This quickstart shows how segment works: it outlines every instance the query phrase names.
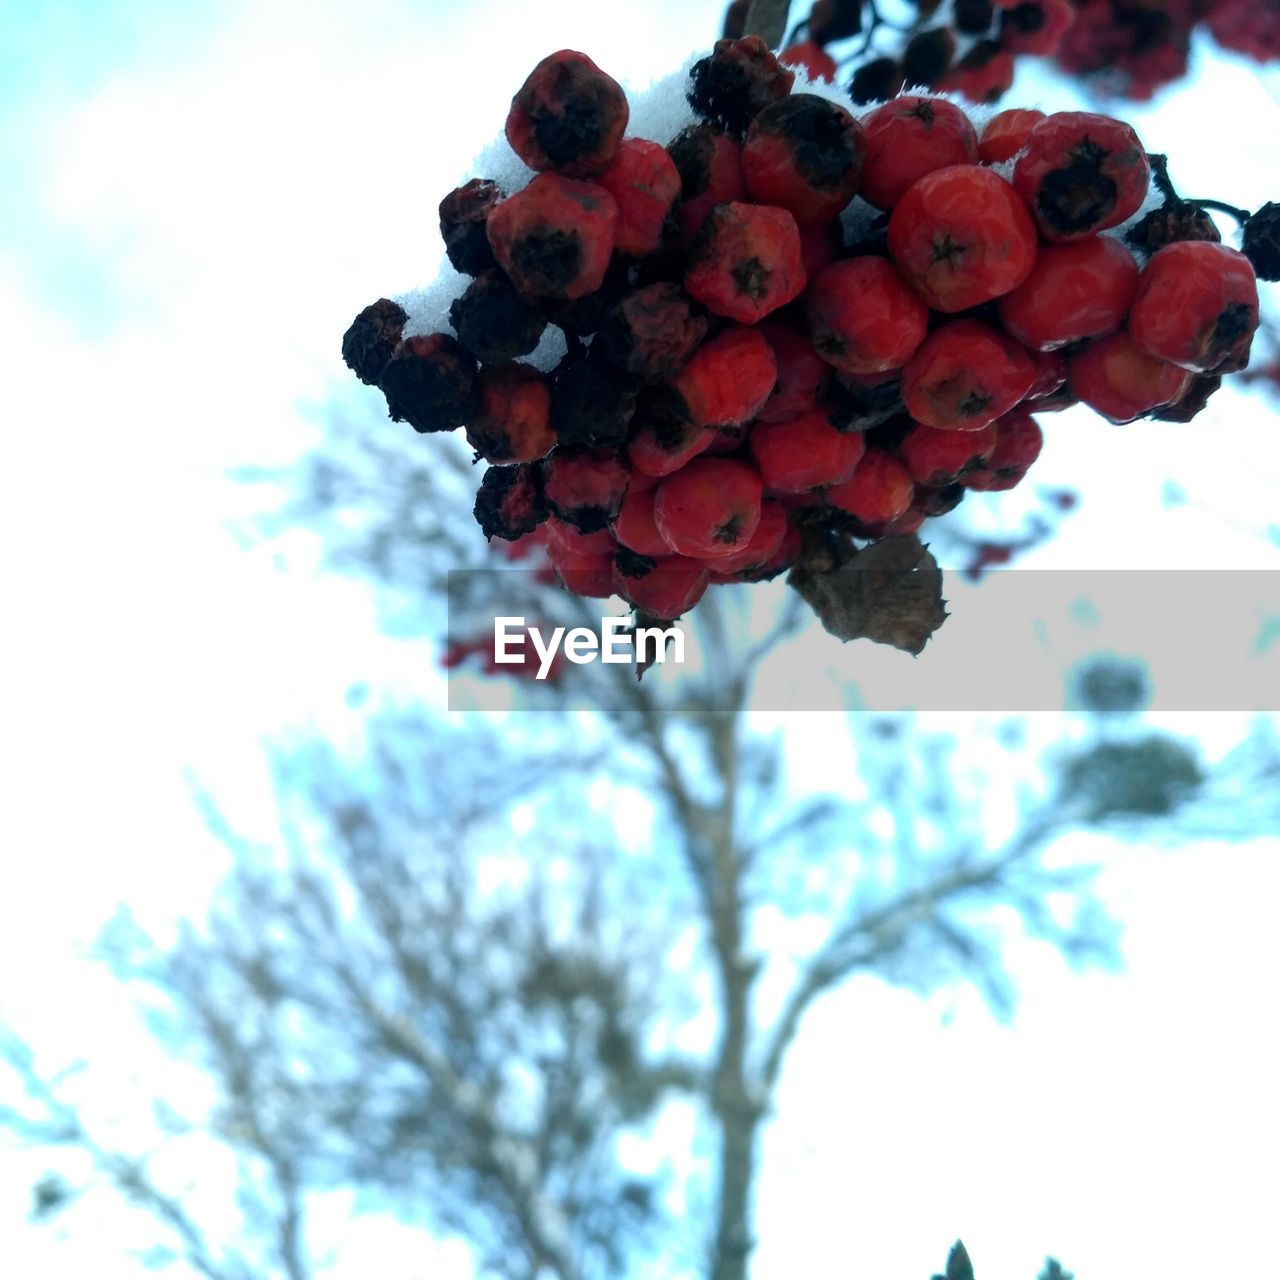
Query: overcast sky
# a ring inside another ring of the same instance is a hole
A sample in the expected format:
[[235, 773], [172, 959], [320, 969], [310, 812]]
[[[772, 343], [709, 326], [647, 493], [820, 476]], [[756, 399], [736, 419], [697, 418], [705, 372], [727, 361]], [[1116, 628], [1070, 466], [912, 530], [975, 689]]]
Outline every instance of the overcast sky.
[[[351, 383], [337, 356], [339, 335], [365, 301], [428, 282], [440, 261], [433, 209], [501, 127], [506, 102], [538, 56], [568, 44], [632, 85], [662, 75], [719, 32], [720, 5], [703, 0], [508, 4], [51, 2], [0, 1], [0, 418], [7, 432], [0, 515], [4, 592], [0, 823], [0, 1004], [61, 1060], [79, 1054], [119, 1063], [118, 1003], [77, 955], [120, 900], [157, 927], [203, 900], [224, 862], [190, 807], [183, 771], [196, 769], [233, 810], [263, 824], [269, 815], [262, 737], [290, 728], [345, 733], [353, 723], [343, 693], [355, 679], [440, 700], [422, 642], [382, 636], [372, 589], [319, 572], [317, 546], [293, 539], [284, 572], [269, 552], [242, 550], [225, 526], [248, 502], [222, 475], [229, 465], [285, 461], [319, 440], [319, 405]], [[1055, 1251], [1085, 1280], [1132, 1280], [1165, 1255], [1161, 1280], [1262, 1272], [1272, 1256], [1280, 1117], [1272, 1081], [1280, 1072], [1275, 1022], [1277, 841], [1269, 836], [1246, 848], [1126, 853], [1108, 884], [1129, 920], [1126, 975], [1077, 979], [1034, 950], [1018, 960], [1025, 999], [1014, 1028], [998, 1028], [975, 1000], [922, 1002], [867, 980], [822, 1007], [797, 1051], [765, 1149], [757, 1275], [922, 1280], [963, 1232], [985, 1280], [1033, 1276], [1044, 1251]], [[1222, 565], [1275, 568], [1276, 403], [1225, 392], [1195, 425], [1112, 428], [1083, 414], [1051, 421], [1039, 476], [1080, 489], [1085, 502], [1032, 563], [1047, 567]], [[1201, 80], [1132, 115], [1149, 149], [1169, 151], [1183, 192], [1254, 206], [1275, 195], [1280, 126], [1277, 74], [1201, 50]], [[15, 1277], [136, 1276], [138, 1266], [103, 1257], [104, 1211], [64, 1242], [25, 1222], [29, 1165], [0, 1170], [1, 1269]], [[344, 1275], [467, 1280], [464, 1249], [408, 1258], [383, 1223], [357, 1235]], [[1029, 73], [1009, 100], [1076, 107], [1072, 90]], [[1242, 723], [1180, 722], [1219, 742]], [[1189, 502], [1167, 512], [1159, 493], [1172, 476]]]

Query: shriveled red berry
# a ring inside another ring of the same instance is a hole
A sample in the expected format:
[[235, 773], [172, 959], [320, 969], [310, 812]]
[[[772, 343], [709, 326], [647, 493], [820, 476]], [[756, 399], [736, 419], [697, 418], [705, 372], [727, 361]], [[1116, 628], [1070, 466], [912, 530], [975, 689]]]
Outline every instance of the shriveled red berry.
[[628, 490], [613, 525], [614, 535], [619, 543], [640, 555], [649, 556], [664, 556], [670, 554], [670, 549], [654, 521], [653, 508], [656, 489], [636, 489], [633, 484]]
[[491, 466], [485, 471], [478, 490], [473, 513], [487, 540], [496, 537], [512, 541], [531, 533], [549, 514], [537, 465], [521, 463], [510, 466]]
[[802, 70], [811, 82], [821, 81], [831, 84], [836, 82], [837, 66], [835, 61], [819, 44], [812, 40], [808, 40], [791, 45], [778, 54], [778, 59], [781, 64]]
[[689, 406], [680, 392], [669, 384], [643, 387], [638, 395], [633, 434], [627, 445], [628, 459], [634, 471], [654, 477], [665, 476], [677, 470], [711, 444], [716, 434], [715, 427], [693, 421]]
[[563, 361], [556, 369], [552, 379], [550, 412], [551, 424], [558, 440], [563, 444], [599, 447], [621, 445], [627, 437], [635, 411], [637, 400], [637, 382], [592, 350], [580, 356]]
[[1149, 211], [1125, 230], [1124, 241], [1138, 252], [1149, 256], [1171, 242], [1188, 240], [1207, 240], [1221, 243], [1221, 234], [1209, 213], [1199, 206], [1180, 200], [1166, 199], [1165, 203]]
[[894, 261], [915, 290], [935, 310], [951, 313], [967, 309], [1005, 294], [1025, 280], [1034, 265], [1037, 243], [1034, 224], [1017, 192], [1000, 176], [975, 164], [942, 168], [918, 180], [897, 203], [888, 225], [888, 249]]
[[711, 312], [745, 323], [753, 323], [798, 297], [806, 283], [797, 225], [789, 211], [775, 208], [738, 202], [717, 205], [707, 216], [691, 248], [690, 264], [683, 281], [686, 292]]
[[903, 367], [926, 337], [929, 310], [891, 262], [876, 256], [847, 258], [828, 267], [811, 283], [805, 299], [811, 338], [816, 351], [833, 366], [845, 372], [860, 374], [880, 373]]
[[757, 470], [746, 463], [725, 458], [699, 457], [662, 481], [655, 490], [653, 517], [668, 546], [679, 555], [713, 558], [739, 550], [748, 543], [760, 520], [763, 485]]
[[615, 199], [600, 186], [549, 173], [539, 174], [523, 189], [498, 205], [487, 218], [487, 236], [498, 262], [520, 291], [531, 296], [576, 299], [596, 290], [603, 282], [613, 248], [618, 215]]
[[757, 113], [769, 103], [788, 96], [794, 82], [794, 73], [781, 66], [763, 39], [754, 34], [735, 40], [720, 40], [714, 45], [712, 54], [694, 64], [691, 70], [687, 99], [699, 116], [736, 134], [744, 133]]
[[648, 383], [670, 379], [681, 369], [706, 335], [708, 322], [676, 283], [658, 282], [632, 292], [609, 312], [600, 328], [596, 341], [604, 352], [618, 367]]
[[1027, 138], [1026, 149], [1016, 163], [1012, 181], [1032, 211], [1042, 235], [1051, 242], [1076, 239], [1119, 224], [1138, 210], [1147, 193], [1151, 171], [1146, 153], [1134, 130], [1124, 122], [1098, 114], [1082, 112], [1056, 112], [1034, 126]]
[[961, 477], [984, 466], [995, 448], [997, 440], [997, 430], [994, 422], [974, 431], [941, 430], [921, 424], [912, 425], [899, 446], [899, 455], [915, 483], [939, 490], [954, 483]]
[[710, 562], [715, 576], [744, 574], [749, 577], [765, 569], [780, 549], [788, 528], [788, 513], [781, 504], [766, 499], [762, 502], [759, 522], [749, 540], [737, 551]]
[[862, 198], [881, 209], [891, 209], [918, 179], [943, 167], [975, 163], [978, 156], [976, 132], [961, 108], [945, 99], [906, 95], [888, 102], [872, 111], [864, 120], [867, 147], [861, 191]]
[[535, 349], [546, 326], [546, 320], [531, 303], [519, 294], [505, 273], [495, 267], [477, 276], [460, 297], [452, 302], [449, 312], [450, 321], [462, 345], [485, 364], [499, 364], [529, 353]]
[[1054, 53], [1077, 15], [1071, 0], [1025, 0], [1018, 5], [1005, 8], [1000, 18], [1000, 42], [1003, 48], [1014, 54], [1045, 56]]
[[1045, 113], [1036, 109], [1013, 108], [998, 113], [990, 119], [983, 129], [978, 142], [978, 159], [985, 164], [996, 164], [1012, 158], [1026, 145], [1032, 128], [1045, 118]]
[[979, 103], [997, 102], [1012, 85], [1015, 72], [1015, 62], [1012, 54], [1004, 50], [992, 39], [979, 39], [954, 65], [948, 73], [934, 84], [941, 91], [959, 93], [971, 101]]
[[617, 516], [628, 485], [628, 468], [613, 450], [573, 448], [560, 446], [542, 464], [543, 485], [550, 511], [585, 534], [606, 528]]
[[831, 424], [825, 411], [819, 408], [809, 410], [788, 421], [769, 424], [757, 423], [750, 436], [749, 451], [768, 493], [798, 493], [841, 483], [850, 477], [865, 452], [865, 444], [862, 435], [837, 431]]
[[815, 350], [807, 338], [788, 323], [776, 319], [766, 321], [758, 326], [758, 331], [768, 343], [775, 357], [777, 375], [774, 389], [757, 416], [760, 422], [785, 421], [817, 405], [830, 380], [831, 367]]
[[401, 338], [408, 316], [404, 309], [391, 300], [382, 298], [364, 308], [357, 316], [343, 336], [341, 349], [344, 362], [366, 385], [377, 385]]
[[1254, 268], [1242, 253], [1208, 240], [1170, 244], [1153, 255], [1140, 275], [1129, 321], [1129, 332], [1138, 347], [1149, 354], [1195, 372], [1233, 373], [1246, 367], [1253, 335], [1259, 323], [1259, 302]]
[[549, 421], [550, 393], [545, 377], [537, 370], [520, 361], [481, 370], [479, 376], [480, 410], [466, 429], [467, 440], [481, 457], [492, 463], [510, 463], [531, 461], [544, 456], [555, 446], [556, 438]]
[[941, 429], [975, 430], [1003, 415], [1023, 398], [1036, 378], [1036, 367], [1029, 353], [1014, 340], [982, 322], [968, 319], [948, 322], [929, 335], [903, 373], [902, 394], [908, 411], [916, 421]]
[[1098, 340], [1068, 361], [1068, 385], [1072, 394], [1111, 422], [1120, 423], [1132, 421], [1154, 408], [1174, 402], [1185, 392], [1192, 378], [1192, 373], [1141, 351], [1128, 332], [1121, 331]]
[[616, 594], [613, 553], [607, 552], [584, 554], [569, 549], [557, 542], [548, 542], [548, 556], [557, 580], [564, 589], [580, 597], [606, 599]]
[[383, 371], [379, 384], [386, 397], [392, 421], [406, 421], [419, 433], [451, 430], [472, 419], [479, 405], [476, 383], [477, 367], [475, 359], [449, 334], [435, 334], [410, 337], [401, 341]]
[[694, 607], [706, 590], [709, 580], [708, 563], [680, 555], [668, 555], [654, 559], [652, 565], [636, 565], [634, 573], [626, 574], [616, 563], [613, 570], [613, 590], [629, 603], [646, 614], [662, 620], [674, 620]]
[[911, 505], [914, 489], [912, 478], [900, 461], [879, 449], [869, 449], [849, 480], [828, 490], [825, 499], [830, 505], [853, 516], [866, 525], [876, 525], [893, 520], [905, 513]]
[[751, 122], [742, 151], [742, 169], [752, 197], [758, 203], [788, 210], [800, 227], [818, 226], [836, 217], [859, 191], [866, 142], [862, 127], [845, 108], [814, 94], [795, 94], [764, 107]]
[[541, 60], [514, 97], [506, 123], [506, 137], [519, 158], [535, 170], [556, 170], [569, 177], [586, 178], [603, 171], [616, 154], [629, 118], [629, 109], [623, 89], [586, 55], [572, 50], [561, 50]]
[[1043, 441], [1041, 429], [1029, 413], [1018, 408], [1001, 417], [995, 425], [996, 437], [995, 446], [985, 466], [965, 475], [961, 482], [969, 489], [984, 491], [1000, 491], [1016, 487], [1041, 452]]
[[615, 252], [639, 257], [654, 253], [661, 243], [665, 223], [681, 194], [681, 179], [676, 166], [665, 148], [653, 141], [629, 138], [623, 140], [613, 160], [594, 180], [614, 197], [618, 207], [618, 221], [615, 239]]
[[477, 275], [493, 267], [495, 260], [486, 233], [487, 217], [503, 198], [503, 193], [495, 182], [484, 179], [472, 179], [444, 197], [438, 209], [440, 229], [450, 263], [462, 274]]
[[706, 427], [740, 426], [750, 420], [766, 402], [776, 382], [776, 362], [771, 348], [762, 334], [751, 328], [730, 326], [708, 340], [697, 350], [671, 384], [682, 398], [694, 425]]
[[718, 204], [745, 201], [749, 195], [741, 164], [742, 144], [714, 125], [689, 125], [666, 148], [680, 176], [682, 187], [678, 209], [685, 246], [690, 245], [710, 211]]
[[1062, 244], [1042, 246], [1030, 276], [1020, 285], [997, 301], [1001, 325], [1027, 347], [1045, 352], [1081, 339], [1112, 333], [1122, 325], [1132, 303], [1138, 282], [1138, 267], [1132, 255], [1118, 239], [1108, 236], [1092, 236]]

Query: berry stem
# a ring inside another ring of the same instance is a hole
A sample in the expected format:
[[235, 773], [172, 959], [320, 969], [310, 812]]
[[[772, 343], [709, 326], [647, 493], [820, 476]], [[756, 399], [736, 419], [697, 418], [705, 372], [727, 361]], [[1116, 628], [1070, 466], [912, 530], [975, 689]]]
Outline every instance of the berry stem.
[[1151, 166], [1154, 184], [1170, 203], [1190, 205], [1226, 214], [1242, 224], [1252, 216], [1247, 210], [1213, 199], [1185, 198], [1179, 194], [1173, 184], [1168, 172], [1168, 158], [1166, 154], [1148, 153], [1148, 160]]
[[1226, 214], [1242, 224], [1250, 219], [1252, 214], [1248, 211], [1217, 200], [1207, 199], [1191, 198], [1186, 202], [1202, 208]]

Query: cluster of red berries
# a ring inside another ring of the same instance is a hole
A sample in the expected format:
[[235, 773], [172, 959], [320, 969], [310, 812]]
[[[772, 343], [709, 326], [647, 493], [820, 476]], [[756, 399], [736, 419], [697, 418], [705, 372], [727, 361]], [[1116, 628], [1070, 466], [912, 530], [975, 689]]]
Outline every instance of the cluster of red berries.
[[1193, 31], [1202, 24], [1220, 45], [1264, 63], [1280, 56], [1280, 7], [1272, 0], [1074, 0], [1077, 16], [1055, 53], [1059, 66], [1071, 74], [1087, 78], [1104, 93], [1146, 101], [1161, 87], [1182, 77], [1187, 72]]
[[[1188, 419], [1208, 394], [1192, 381], [1243, 368], [1259, 315], [1254, 273], [1245, 256], [1210, 239], [1181, 239], [1200, 224], [1154, 212], [1134, 226], [1146, 264], [1112, 230], [1135, 216], [1149, 194], [1150, 160], [1130, 126], [1099, 114], [1004, 111], [978, 133], [960, 107], [942, 98], [900, 96], [859, 118], [826, 97], [792, 92], [794, 77], [756, 36], [722, 41], [692, 69], [686, 98], [700, 119], [667, 144], [624, 136], [630, 111], [622, 89], [583, 54], [561, 50], [540, 62], [513, 100], [505, 136], [536, 177], [512, 195], [476, 179], [445, 196], [439, 218], [451, 262], [474, 280], [449, 311], [454, 332], [404, 337], [405, 312], [384, 299], [364, 310], [343, 339], [343, 356], [360, 377], [384, 390], [392, 418], [427, 433], [461, 427], [486, 463], [474, 511], [485, 536], [517, 541], [545, 527], [547, 554], [561, 584], [582, 596], [621, 596], [646, 614], [672, 619], [692, 607], [711, 583], [767, 580], [833, 539], [910, 533], [975, 490], [1007, 489], [1020, 481], [1040, 451], [1042, 434], [1032, 415], [1082, 401], [1116, 423], [1152, 413]], [[569, 350], [549, 374], [524, 361], [550, 323], [564, 330]]]

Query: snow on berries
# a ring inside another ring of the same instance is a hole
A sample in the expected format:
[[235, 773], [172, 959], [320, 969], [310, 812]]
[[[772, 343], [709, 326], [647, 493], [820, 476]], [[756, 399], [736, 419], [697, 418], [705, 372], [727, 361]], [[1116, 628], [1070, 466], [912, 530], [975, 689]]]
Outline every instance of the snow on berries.
[[[1073, 16], [1069, 0], [957, 0], [951, 29], [919, 32], [900, 59], [873, 58], [860, 68], [844, 104], [826, 78], [825, 44], [859, 32], [860, 5], [817, 0], [800, 43], [780, 61], [758, 37], [727, 34], [689, 73], [686, 112], [663, 137], [630, 136], [631, 105], [621, 87], [584, 54], [566, 49], [542, 58], [513, 98], [504, 133], [532, 178], [473, 176], [440, 199], [438, 223], [450, 264], [469, 279], [448, 303], [380, 299], [360, 312], [342, 339], [342, 357], [361, 380], [382, 390], [390, 417], [424, 433], [462, 429], [483, 470], [473, 512], [483, 535], [523, 556], [531, 546], [564, 589], [591, 597], [619, 596], [647, 616], [676, 619], [719, 583], [764, 581], [799, 566], [807, 581], [842, 564], [840, 548], [913, 533], [975, 492], [1008, 489], [1024, 479], [1044, 443], [1036, 415], [1083, 403], [1114, 423], [1146, 416], [1189, 422], [1226, 373], [1244, 369], [1259, 315], [1254, 262], [1279, 268], [1280, 220], [1269, 205], [1246, 224], [1245, 254], [1224, 246], [1206, 210], [1171, 193], [1163, 157], [1150, 158], [1128, 124], [1099, 114], [1009, 108], [976, 125], [953, 99], [903, 88], [905, 67], [983, 98], [1007, 76], [1015, 52], [1052, 52]], [[820, 73], [798, 83], [788, 64]], [[889, 99], [863, 110], [859, 95]]]

